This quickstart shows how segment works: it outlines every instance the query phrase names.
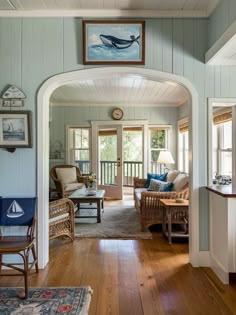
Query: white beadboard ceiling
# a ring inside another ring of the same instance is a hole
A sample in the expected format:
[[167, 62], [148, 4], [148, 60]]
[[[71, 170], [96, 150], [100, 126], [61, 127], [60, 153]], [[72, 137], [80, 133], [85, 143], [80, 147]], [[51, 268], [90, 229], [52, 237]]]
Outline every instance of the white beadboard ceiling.
[[220, 0], [0, 0], [0, 12], [2, 16], [6, 15], [17, 16], [21, 15], [30, 16], [45, 15], [49, 16], [63, 15], [99, 17], [147, 17], [163, 16], [167, 17], [208, 17], [215, 8]]
[[174, 82], [165, 81], [160, 82], [148, 80], [144, 78], [124, 75], [126, 76], [114, 76], [105, 79], [101, 78], [93, 80], [93, 79], [80, 80], [60, 87], [54, 91], [50, 99], [50, 104], [59, 106], [61, 105], [82, 106], [90, 105], [107, 106], [138, 106], [177, 107], [188, 101], [188, 92], [180, 85]]

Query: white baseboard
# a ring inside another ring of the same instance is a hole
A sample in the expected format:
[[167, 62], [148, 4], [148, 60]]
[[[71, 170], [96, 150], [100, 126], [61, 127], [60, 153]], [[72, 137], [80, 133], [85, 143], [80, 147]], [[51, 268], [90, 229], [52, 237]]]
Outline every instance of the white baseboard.
[[226, 271], [222, 265], [216, 258], [215, 256], [211, 254], [210, 257], [210, 266], [211, 268], [220, 280], [225, 284], [229, 284], [229, 272]]
[[210, 267], [210, 252], [208, 251], [199, 251], [198, 256], [198, 263], [199, 267]]

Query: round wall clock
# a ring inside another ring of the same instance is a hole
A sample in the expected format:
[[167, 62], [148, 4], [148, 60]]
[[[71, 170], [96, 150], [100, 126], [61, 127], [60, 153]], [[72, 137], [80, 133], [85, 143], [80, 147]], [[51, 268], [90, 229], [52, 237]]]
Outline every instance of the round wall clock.
[[112, 118], [116, 120], [118, 120], [122, 119], [124, 113], [123, 113], [122, 109], [118, 108], [114, 108], [116, 109], [113, 109], [112, 114]]

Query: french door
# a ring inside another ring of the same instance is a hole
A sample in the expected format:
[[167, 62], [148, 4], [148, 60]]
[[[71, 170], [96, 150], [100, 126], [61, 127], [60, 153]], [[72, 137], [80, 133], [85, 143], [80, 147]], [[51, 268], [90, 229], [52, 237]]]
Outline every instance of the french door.
[[[105, 196], [109, 198], [118, 199], [122, 199], [123, 191], [123, 187], [124, 175], [126, 179], [127, 170], [123, 168], [125, 163], [130, 167], [130, 165], [124, 161], [124, 143], [123, 138], [125, 126], [137, 125], [137, 122], [130, 122], [114, 122], [110, 123], [106, 122], [92, 122], [92, 171], [96, 172], [97, 178], [97, 188], [105, 190]], [[146, 163], [147, 157], [145, 147], [145, 141], [143, 141], [142, 148], [142, 173], [146, 170]], [[139, 125], [142, 130], [147, 129], [142, 126], [144, 125]], [[144, 174], [138, 174], [140, 177]]]
[[106, 196], [111, 198], [122, 199], [123, 191], [123, 149], [122, 144], [123, 140], [122, 125], [115, 126], [99, 126], [97, 130], [97, 142], [98, 146], [97, 157], [97, 166], [98, 182], [97, 182], [99, 189], [104, 189], [106, 192]]

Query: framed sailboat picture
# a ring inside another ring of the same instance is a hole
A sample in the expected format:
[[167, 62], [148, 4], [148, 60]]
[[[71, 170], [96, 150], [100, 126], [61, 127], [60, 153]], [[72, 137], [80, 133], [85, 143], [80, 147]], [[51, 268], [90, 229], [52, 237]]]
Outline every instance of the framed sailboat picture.
[[128, 65], [145, 65], [145, 21], [132, 21], [118, 20], [107, 21], [85, 20], [83, 23], [83, 64], [106, 65], [119, 65], [123, 64]]
[[32, 120], [30, 111], [0, 111], [0, 147], [5, 148], [23, 148], [32, 147], [32, 128], [31, 124]]

